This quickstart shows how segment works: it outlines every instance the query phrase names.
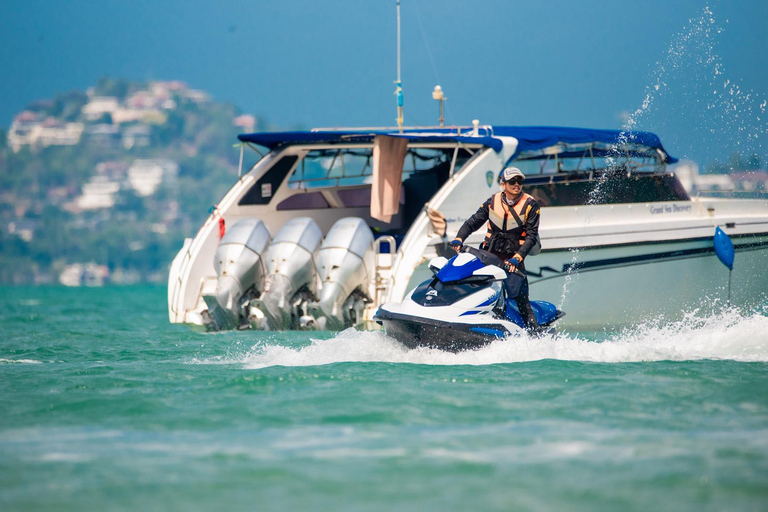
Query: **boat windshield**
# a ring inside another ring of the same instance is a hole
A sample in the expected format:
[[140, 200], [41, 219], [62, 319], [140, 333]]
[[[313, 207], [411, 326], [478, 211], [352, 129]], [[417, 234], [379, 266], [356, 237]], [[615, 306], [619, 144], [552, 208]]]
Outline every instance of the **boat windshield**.
[[666, 170], [666, 165], [656, 152], [596, 156], [590, 149], [580, 153], [538, 155], [532, 158], [517, 159], [514, 163], [526, 176], [526, 191], [536, 199], [541, 206], [574, 206], [586, 204], [610, 204], [688, 200], [689, 196], [675, 176]]
[[[325, 209], [350, 209], [350, 214], [367, 217], [363, 210], [370, 208], [373, 177], [373, 151], [372, 146], [356, 146], [304, 149], [279, 156], [238, 201], [239, 206], [268, 205], [278, 194], [282, 198], [274, 207], [276, 211], [303, 211]], [[403, 169], [399, 211], [390, 222], [382, 224], [380, 234], [402, 235], [409, 228], [415, 218], [423, 211], [423, 207], [450, 178], [451, 172], [458, 172], [476, 154], [482, 150], [482, 146], [471, 147], [450, 145], [430, 146], [410, 146], [407, 150]], [[276, 194], [287, 176], [287, 193]], [[377, 223], [372, 218], [368, 222]]]
[[[349, 187], [371, 184], [373, 180], [372, 148], [352, 148], [316, 149], [307, 152], [288, 180], [288, 187], [292, 189], [309, 189]], [[454, 148], [409, 148], [406, 155], [402, 176], [403, 183], [417, 174], [435, 174], [442, 183], [448, 178], [454, 156]], [[460, 148], [456, 153], [454, 172], [458, 171], [474, 153], [470, 149]]]
[[516, 157], [516, 164], [526, 175], [592, 172], [609, 170], [621, 167], [630, 173], [639, 172], [663, 172], [666, 165], [660, 152], [652, 148], [630, 144], [625, 144], [621, 146], [614, 146], [595, 143], [587, 144], [561, 144], [533, 151], [523, 151]]

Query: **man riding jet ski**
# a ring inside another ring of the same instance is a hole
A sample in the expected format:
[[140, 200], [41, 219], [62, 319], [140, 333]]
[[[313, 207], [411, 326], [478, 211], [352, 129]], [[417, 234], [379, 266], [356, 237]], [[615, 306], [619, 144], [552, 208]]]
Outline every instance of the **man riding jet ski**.
[[515, 269], [520, 272], [510, 274], [510, 278], [505, 281], [504, 286], [508, 297], [514, 297], [527, 329], [535, 334], [538, 330], [537, 320], [529, 301], [529, 287], [523, 261], [526, 256], [539, 254], [541, 248], [538, 234], [540, 214], [540, 207], [534, 198], [523, 191], [524, 175], [518, 167], [510, 166], [504, 169], [500, 175], [502, 190], [489, 198], [478, 209], [461, 227], [451, 244], [458, 252], [469, 235], [487, 224], [487, 233], [480, 248], [489, 251], [502, 260], [507, 271]]
[[[524, 333], [526, 324], [518, 309], [514, 297], [504, 297], [502, 282], [510, 280], [512, 289], [520, 288], [525, 277], [516, 269], [510, 269], [509, 274], [500, 267], [505, 264], [501, 259], [489, 252], [465, 246], [460, 253], [449, 260], [443, 257], [433, 258], [428, 265], [435, 276], [412, 290], [402, 303], [388, 303], [381, 306], [374, 317], [375, 321], [384, 327], [385, 332], [410, 348], [429, 347], [454, 352], [481, 347], [494, 340]], [[534, 301], [529, 303], [539, 330], [549, 327], [565, 314], [549, 302]]]

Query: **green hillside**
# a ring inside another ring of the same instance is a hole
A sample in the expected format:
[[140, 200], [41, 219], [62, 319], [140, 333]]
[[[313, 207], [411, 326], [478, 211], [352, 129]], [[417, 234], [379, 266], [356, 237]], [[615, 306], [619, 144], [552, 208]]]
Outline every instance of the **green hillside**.
[[165, 282], [169, 263], [187, 236], [191, 236], [205, 219], [211, 206], [225, 193], [237, 177], [239, 149], [233, 146], [237, 134], [249, 129], [250, 116], [244, 116], [232, 105], [213, 102], [203, 91], [195, 91], [178, 82], [140, 83], [104, 78], [87, 92], [75, 91], [32, 104], [18, 114], [9, 130], [0, 132], [0, 284], [57, 283], [67, 267], [90, 264], [105, 275], [104, 282]]

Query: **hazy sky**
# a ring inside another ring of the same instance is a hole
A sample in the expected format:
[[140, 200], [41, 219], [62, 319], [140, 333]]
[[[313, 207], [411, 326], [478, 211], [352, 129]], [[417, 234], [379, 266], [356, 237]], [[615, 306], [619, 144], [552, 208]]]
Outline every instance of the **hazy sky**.
[[[438, 83], [446, 93], [447, 123], [467, 125], [475, 118], [487, 125], [551, 125], [620, 128], [629, 115], [639, 128], [657, 132], [672, 155], [705, 161], [728, 156], [734, 151], [768, 153], [768, 110], [768, 1], [636, 0], [528, 0], [402, 0], [402, 65], [407, 125], [436, 125], [439, 111], [430, 91]], [[394, 81], [396, 74], [396, 0], [283, 0], [279, 1], [109, 0], [4, 0], [0, 5], [0, 126], [6, 127], [27, 103], [73, 89], [84, 90], [105, 75], [135, 80], [178, 79], [284, 128], [327, 126], [379, 126], [395, 124]]]

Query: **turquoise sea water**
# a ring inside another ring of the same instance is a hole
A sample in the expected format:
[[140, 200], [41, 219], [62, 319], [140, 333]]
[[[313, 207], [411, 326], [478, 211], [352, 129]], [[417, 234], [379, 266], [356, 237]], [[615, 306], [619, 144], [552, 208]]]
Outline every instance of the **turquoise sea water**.
[[555, 338], [498, 342], [480, 351], [460, 354], [406, 350], [379, 332], [305, 333], [204, 333], [168, 323], [164, 288], [130, 287], [97, 289], [7, 288], [0, 290], [0, 510], [762, 510], [768, 509], [768, 318], [763, 312], [689, 316], [681, 323], [642, 326], [622, 332], [568, 333]]

